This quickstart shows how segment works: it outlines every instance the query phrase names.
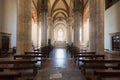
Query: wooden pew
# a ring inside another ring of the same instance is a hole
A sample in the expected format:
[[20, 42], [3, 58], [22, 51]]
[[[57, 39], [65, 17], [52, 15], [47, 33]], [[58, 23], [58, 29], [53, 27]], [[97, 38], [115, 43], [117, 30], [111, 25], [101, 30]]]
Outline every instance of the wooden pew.
[[48, 53], [42, 52], [25, 52], [26, 55], [44, 55], [46, 59], [47, 57], [48, 59]]
[[97, 80], [102, 80], [102, 78], [120, 78], [120, 70], [114, 70], [110, 69], [112, 70], [108, 69], [103, 69], [105, 70], [96, 70], [94, 71], [94, 75], [97, 75]]
[[41, 53], [43, 53], [48, 57], [49, 57], [49, 53], [53, 50], [49, 47], [42, 47], [41, 49]]
[[74, 53], [77, 54], [96, 54], [96, 52], [77, 52], [79, 53]]
[[25, 70], [32, 69], [33, 70], [33, 74], [36, 75], [37, 73], [37, 66], [34, 64], [38, 62], [35, 60], [29, 60], [31, 59], [27, 60], [23, 59], [25, 60], [7, 60], [3, 59], [5, 60], [0, 60], [0, 68], [2, 71], [2, 68], [4, 72], [5, 69], [13, 70], [17, 70], [15, 71], [20, 70]]
[[95, 55], [97, 53], [95, 52], [71, 52], [71, 57], [74, 57], [76, 55], [88, 54]]
[[24, 55], [14, 55], [14, 59], [19, 58], [25, 59], [29, 59], [34, 58], [32, 59], [38, 58], [42, 58], [43, 56], [43, 58], [47, 56], [43, 55], [26, 55], [22, 54]]
[[[86, 69], [110, 69], [108, 68], [116, 69], [120, 69], [120, 66], [118, 65], [120, 62], [120, 60], [102, 60], [104, 59], [100, 60], [86, 60], [82, 59], [84, 60], [78, 60], [80, 61], [84, 64], [80, 65], [80, 69], [81, 68], [83, 73], [87, 72], [86, 71]], [[107, 64], [108, 64], [108, 65], [107, 66]]]
[[77, 62], [75, 61], [79, 62], [79, 59], [87, 59], [85, 58], [92, 59], [104, 59], [105, 56], [104, 55], [94, 54], [78, 54], [74, 55], [74, 62]]
[[40, 63], [36, 65], [40, 68], [39, 69], [41, 68], [43, 63], [47, 61], [46, 55], [28, 55], [22, 54], [24, 55], [14, 55], [14, 59], [16, 60], [17, 59], [34, 59], [38, 61], [36, 62], [40, 62]]
[[7, 72], [0, 72], [0, 80], [17, 80], [17, 78], [21, 77], [21, 74], [18, 72], [9, 71]]
[[84, 63], [95, 63], [93, 62], [101, 63], [120, 63], [120, 60], [116, 59], [117, 60], [109, 59], [103, 59], [99, 60], [101, 59], [96, 60], [90, 59], [80, 59], [82, 60], [78, 60]]
[[28, 55], [32, 54], [37, 55], [42, 55], [44, 53], [38, 52], [25, 52], [26, 56], [28, 53]]
[[104, 59], [104, 55], [94, 54], [96, 55], [92, 54], [80, 54], [82, 55], [77, 54], [79, 55], [74, 55], [74, 57], [79, 59], [80, 58], [85, 58], [96, 59], [100, 58]]

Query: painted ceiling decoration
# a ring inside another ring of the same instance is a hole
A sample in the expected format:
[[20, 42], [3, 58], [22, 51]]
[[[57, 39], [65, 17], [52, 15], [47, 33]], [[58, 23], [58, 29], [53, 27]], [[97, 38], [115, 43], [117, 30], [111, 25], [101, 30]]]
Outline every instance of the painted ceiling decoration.
[[[54, 22], [55, 21], [57, 21], [55, 20], [59, 21], [63, 20], [64, 18], [64, 20], [68, 18], [68, 17], [72, 17], [73, 15], [73, 0], [48, 0], [48, 17], [52, 17]], [[36, 18], [40, 12], [40, 8], [41, 0], [32, 0], [32, 5], [33, 3], [34, 9], [32, 10], [32, 14], [34, 18], [32, 19], [38, 19]], [[83, 10], [86, 5], [88, 1], [89, 0], [80, 0], [80, 5], [83, 6]], [[36, 21], [38, 20], [33, 20]]]

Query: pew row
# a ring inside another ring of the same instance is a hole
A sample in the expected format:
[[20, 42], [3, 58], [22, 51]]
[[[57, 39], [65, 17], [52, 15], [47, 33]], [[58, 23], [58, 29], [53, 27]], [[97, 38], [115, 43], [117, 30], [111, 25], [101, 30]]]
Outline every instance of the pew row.
[[44, 58], [46, 58], [50, 57], [48, 56], [48, 52], [25, 52], [25, 55], [41, 55], [46, 57]]
[[27, 60], [29, 59], [25, 60], [26, 59], [22, 60], [1, 60], [0, 63], [0, 70], [3, 71], [7, 69], [12, 70], [16, 70], [14, 71], [21, 70], [32, 70], [33, 71], [33, 75], [36, 75], [37, 73], [37, 66], [36, 65], [37, 61], [35, 60], [29, 60], [31, 59]]
[[0, 72], [0, 80], [17, 80], [20, 76], [21, 78], [21, 74], [18, 72], [9, 71], [5, 72]]
[[91, 59], [93, 60], [78, 60], [81, 62], [81, 66], [80, 64], [79, 67], [85, 75], [86, 71], [86, 69], [94, 69], [92, 70], [97, 69], [110, 69], [108, 68], [116, 69], [120, 69], [120, 65], [118, 64], [120, 64], [120, 60], [102, 60], [104, 59], [100, 60], [95, 60]]
[[74, 55], [74, 58], [79, 58], [77, 59], [85, 57], [83, 58], [86, 58], [95, 59], [100, 58], [104, 59], [105, 56], [104, 55], [94, 54], [96, 55], [92, 54], [94, 55], [90, 54], [84, 54], [80, 55]]
[[46, 58], [46, 56], [44, 55], [26, 55], [22, 54], [24, 55], [14, 55], [14, 59], [20, 58], [25, 59], [30, 59], [41, 58], [45, 58], [41, 60], [45, 60]]
[[76, 55], [83, 55], [81, 54], [88, 55], [95, 55], [97, 53], [95, 52], [71, 52], [71, 57], [74, 57]]
[[96, 70], [94, 71], [94, 75], [97, 75], [97, 80], [102, 80], [102, 78], [120, 78], [120, 70], [116, 70], [108, 69], [105, 69], [101, 70]]

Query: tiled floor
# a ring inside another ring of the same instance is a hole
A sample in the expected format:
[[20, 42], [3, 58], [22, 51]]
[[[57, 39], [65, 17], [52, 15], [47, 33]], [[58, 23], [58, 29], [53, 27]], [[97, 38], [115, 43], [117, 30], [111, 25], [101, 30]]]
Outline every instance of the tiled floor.
[[82, 74], [80, 70], [79, 70], [75, 64], [73, 64], [73, 60], [69, 57], [71, 56], [66, 52], [66, 49], [61, 48], [57, 48], [55, 49], [54, 49], [52, 53], [51, 52], [50, 57], [46, 63], [44, 63], [41, 70], [39, 70], [39, 72], [36, 77], [36, 80], [86, 80], [85, 78]]

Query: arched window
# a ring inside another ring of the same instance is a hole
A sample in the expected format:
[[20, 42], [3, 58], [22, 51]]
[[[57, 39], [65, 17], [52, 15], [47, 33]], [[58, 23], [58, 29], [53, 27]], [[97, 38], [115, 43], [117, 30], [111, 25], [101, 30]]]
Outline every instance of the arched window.
[[62, 29], [59, 29], [57, 35], [57, 40], [59, 41], [63, 41], [63, 33], [64, 33]]

